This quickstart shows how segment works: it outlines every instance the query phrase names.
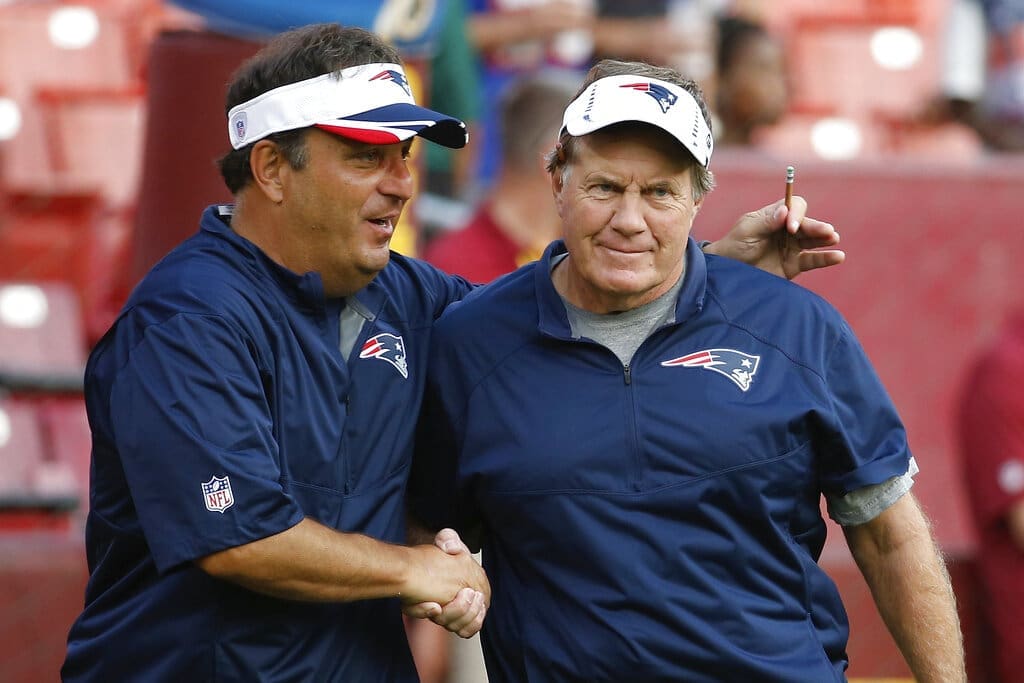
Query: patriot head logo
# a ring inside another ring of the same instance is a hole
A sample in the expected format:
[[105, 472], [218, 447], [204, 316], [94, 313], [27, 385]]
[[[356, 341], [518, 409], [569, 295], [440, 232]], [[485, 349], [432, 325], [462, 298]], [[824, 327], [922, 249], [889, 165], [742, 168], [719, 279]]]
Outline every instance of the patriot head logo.
[[664, 86], [656, 83], [643, 81], [639, 82], [621, 85], [618, 87], [632, 89], [646, 93], [658, 103], [663, 113], [667, 113], [668, 109], [674, 105], [678, 99], [677, 96]]
[[360, 352], [360, 358], [376, 358], [386, 361], [396, 368], [403, 378], [408, 379], [408, 371], [404, 341], [401, 336], [397, 336], [389, 333], [380, 333], [366, 340]]
[[228, 508], [232, 506], [234, 502], [233, 494], [228, 476], [220, 477], [213, 476], [209, 481], [201, 483], [201, 487], [206, 508], [211, 511], [223, 513]]
[[689, 354], [681, 357], [661, 362], [661, 366], [670, 367], [680, 366], [694, 368], [701, 368], [719, 373], [729, 379], [745, 392], [749, 389], [758, 368], [760, 357], [729, 349], [708, 349]]
[[399, 71], [389, 69], [382, 71], [369, 79], [371, 81], [385, 80], [394, 82], [405, 90], [406, 94], [411, 96], [411, 92], [406, 77]]

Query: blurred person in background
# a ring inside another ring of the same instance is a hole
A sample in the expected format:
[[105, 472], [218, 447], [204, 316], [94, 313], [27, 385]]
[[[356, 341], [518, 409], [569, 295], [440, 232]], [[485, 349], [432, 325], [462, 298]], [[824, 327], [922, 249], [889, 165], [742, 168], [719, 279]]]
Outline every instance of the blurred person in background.
[[728, 16], [718, 19], [718, 39], [716, 73], [716, 96], [714, 113], [717, 117], [716, 144], [721, 147], [735, 146], [744, 147], [754, 145], [757, 129], [778, 123], [786, 112], [788, 101], [788, 90], [783, 51], [780, 44], [758, 23], [737, 16]]
[[467, 224], [438, 236], [425, 247], [423, 258], [441, 269], [474, 282], [484, 283], [540, 257], [544, 247], [557, 237], [561, 223], [550, 199], [550, 183], [544, 168], [544, 155], [557, 135], [565, 105], [575, 92], [578, 79], [565, 74], [548, 72], [525, 77], [506, 91], [501, 104], [501, 127], [504, 152], [498, 178]]
[[593, 48], [594, 5], [590, 0], [468, 0], [467, 35], [480, 56], [480, 100], [481, 104], [479, 134], [474, 139], [476, 161], [473, 193], [478, 196], [486, 194], [497, 180], [504, 152], [502, 145], [500, 104], [507, 89], [520, 78], [550, 68], [574, 69], [580, 72], [589, 65]]
[[1024, 310], [1018, 310], [991, 345], [979, 354], [970, 369], [960, 397], [958, 425], [962, 471], [972, 509], [978, 537], [976, 560], [981, 589], [981, 604], [992, 641], [998, 683], [1024, 683]]
[[713, 86], [715, 32], [714, 15], [725, 3], [720, 0], [470, 0], [468, 35], [481, 56], [483, 99], [477, 154], [477, 181], [481, 192], [486, 192], [496, 180], [503, 155], [499, 105], [506, 89], [520, 77], [551, 68], [575, 70], [580, 79], [596, 58], [635, 59], [676, 66], [711, 90]]
[[972, 128], [991, 151], [1018, 152], [1024, 150], [1024, 0], [951, 0], [944, 39], [940, 92], [926, 107], [919, 117], [924, 124], [957, 121]]
[[452, 526], [481, 554], [494, 586], [492, 608], [481, 633], [491, 681], [845, 681], [849, 627], [836, 586], [817, 563], [827, 534], [820, 506], [823, 495], [910, 670], [921, 683], [965, 682], [962, 640], [949, 576], [911, 488], [917, 469], [896, 410], [852, 331], [836, 310], [810, 292], [742, 265], [707, 255], [688, 234], [712, 183], [710, 119], [698, 86], [671, 68], [604, 60], [592, 69], [566, 114], [547, 168], [565, 239], [549, 246], [542, 259], [479, 290], [448, 310], [436, 323], [409, 495], [413, 512], [430, 525]]
[[[427, 103], [442, 103], [447, 113], [466, 122], [472, 141], [478, 137], [481, 102], [481, 82], [478, 53], [468, 37], [466, 26], [468, 11], [466, 0], [444, 0], [442, 20], [438, 32], [435, 50], [429, 61], [429, 85]], [[457, 151], [437, 145], [425, 146], [425, 179], [419, 186], [421, 191], [457, 200], [467, 200], [477, 185], [475, 176], [477, 144], [473, 144]]]

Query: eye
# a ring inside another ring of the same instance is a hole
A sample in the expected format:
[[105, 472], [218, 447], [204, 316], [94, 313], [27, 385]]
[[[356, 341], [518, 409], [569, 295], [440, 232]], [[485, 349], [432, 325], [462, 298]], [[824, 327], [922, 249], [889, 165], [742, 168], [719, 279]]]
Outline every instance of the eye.
[[650, 192], [651, 196], [656, 199], [667, 199], [673, 197], [672, 192], [668, 188], [664, 187], [654, 187]]

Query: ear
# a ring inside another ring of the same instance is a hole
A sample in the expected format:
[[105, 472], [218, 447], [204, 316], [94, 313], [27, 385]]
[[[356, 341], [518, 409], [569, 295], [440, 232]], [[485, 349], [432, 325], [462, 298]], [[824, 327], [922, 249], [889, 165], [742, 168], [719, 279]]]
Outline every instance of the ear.
[[558, 165], [550, 174], [550, 178], [553, 197], [558, 215], [563, 216], [563, 203], [562, 194], [565, 188], [564, 178], [566, 167], [563, 165]]
[[695, 216], [699, 211], [703, 204], [706, 195], [702, 195], [694, 200], [694, 210]]
[[264, 139], [256, 142], [250, 153], [249, 163], [255, 186], [272, 202], [276, 204], [282, 202], [284, 198], [284, 191], [282, 174], [287, 172], [290, 167], [275, 142]]

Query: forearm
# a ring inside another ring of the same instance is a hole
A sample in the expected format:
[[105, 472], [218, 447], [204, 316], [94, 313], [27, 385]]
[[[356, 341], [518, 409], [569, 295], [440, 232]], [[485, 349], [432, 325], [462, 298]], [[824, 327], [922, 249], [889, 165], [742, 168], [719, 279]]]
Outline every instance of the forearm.
[[399, 596], [407, 582], [411, 566], [410, 548], [386, 543], [362, 535], [341, 533], [306, 518], [297, 525], [283, 532], [257, 541], [209, 555], [197, 561], [199, 567], [213, 576], [236, 583], [257, 592], [285, 599], [309, 601], [348, 601]]
[[965, 681], [964, 652], [954, 595], [945, 565], [932, 538], [927, 522], [912, 494], [908, 493], [871, 523], [844, 529], [852, 553], [871, 591], [879, 611], [918, 683]]

